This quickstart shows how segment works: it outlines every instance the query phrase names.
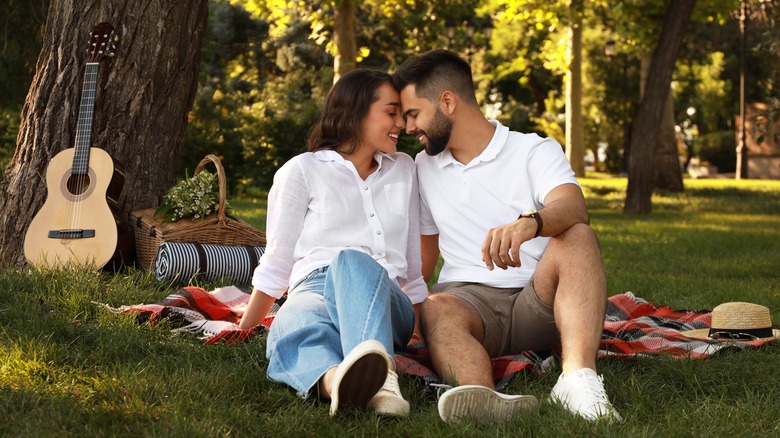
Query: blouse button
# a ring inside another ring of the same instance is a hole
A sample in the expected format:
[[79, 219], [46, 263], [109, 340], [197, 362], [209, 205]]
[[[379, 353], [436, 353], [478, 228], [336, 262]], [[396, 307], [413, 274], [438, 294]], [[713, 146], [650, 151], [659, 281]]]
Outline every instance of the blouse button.
[[376, 233], [377, 235], [381, 235], [382, 233], [382, 231], [381, 230], [377, 230]]
[[369, 217], [373, 217], [376, 215], [374, 213], [370, 213], [369, 216]]
[[368, 186], [364, 186], [363, 188], [364, 190], [368, 190]]

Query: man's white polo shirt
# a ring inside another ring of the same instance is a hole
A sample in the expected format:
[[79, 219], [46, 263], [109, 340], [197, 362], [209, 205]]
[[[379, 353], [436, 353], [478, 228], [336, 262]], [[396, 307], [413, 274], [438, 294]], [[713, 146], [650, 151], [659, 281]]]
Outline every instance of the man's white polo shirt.
[[439, 282], [461, 281], [482, 283], [494, 287], [523, 287], [530, 278], [549, 240], [545, 237], [538, 237], [521, 245], [521, 267], [489, 271], [482, 259], [481, 247], [488, 231], [492, 228], [515, 221], [524, 210], [543, 208], [546, 194], [561, 184], [578, 184], [570, 165], [559, 143], [552, 139], [511, 131], [496, 121], [490, 121], [496, 128], [493, 138], [484, 151], [466, 165], [456, 161], [448, 149], [436, 156], [429, 156], [423, 151], [416, 156], [417, 172], [422, 203], [421, 220], [421, 234], [426, 235], [439, 234], [439, 247], [445, 262], [438, 277]]

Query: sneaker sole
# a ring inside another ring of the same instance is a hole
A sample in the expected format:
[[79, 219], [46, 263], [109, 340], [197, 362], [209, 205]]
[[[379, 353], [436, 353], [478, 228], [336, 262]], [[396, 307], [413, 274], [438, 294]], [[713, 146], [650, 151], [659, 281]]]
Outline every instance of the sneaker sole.
[[339, 367], [342, 371], [338, 370], [334, 378], [334, 389], [331, 398], [330, 415], [335, 415], [340, 406], [366, 407], [369, 401], [382, 387], [387, 376], [389, 360], [381, 343], [377, 341], [365, 341], [359, 345], [347, 356]]
[[509, 421], [521, 410], [537, 407], [538, 401], [535, 396], [525, 395], [508, 395], [499, 393], [482, 386], [474, 385], [466, 385], [456, 387], [444, 393], [438, 403], [439, 414], [444, 422], [457, 422], [464, 419], [468, 419], [483, 423], [496, 423]]

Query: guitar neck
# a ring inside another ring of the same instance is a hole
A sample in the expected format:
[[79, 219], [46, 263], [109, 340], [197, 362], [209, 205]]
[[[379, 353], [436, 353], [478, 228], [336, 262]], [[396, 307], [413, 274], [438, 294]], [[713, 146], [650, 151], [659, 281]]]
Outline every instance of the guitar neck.
[[89, 167], [89, 155], [90, 151], [96, 91], [96, 83], [98, 75], [99, 63], [95, 62], [91, 62], [86, 64], [76, 133], [75, 150], [72, 166], [72, 174], [77, 175], [87, 175]]

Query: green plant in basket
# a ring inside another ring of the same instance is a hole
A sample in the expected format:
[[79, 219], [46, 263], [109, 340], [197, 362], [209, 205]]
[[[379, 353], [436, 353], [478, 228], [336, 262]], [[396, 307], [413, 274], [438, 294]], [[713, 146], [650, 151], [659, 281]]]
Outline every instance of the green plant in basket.
[[[187, 177], [171, 188], [163, 197], [163, 203], [156, 211], [156, 215], [163, 217], [163, 222], [173, 222], [186, 218], [203, 218], [213, 213], [217, 213], [219, 206], [219, 192], [217, 175], [204, 170], [191, 177]], [[226, 214], [229, 209], [227, 202], [225, 202]]]

